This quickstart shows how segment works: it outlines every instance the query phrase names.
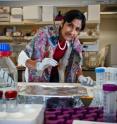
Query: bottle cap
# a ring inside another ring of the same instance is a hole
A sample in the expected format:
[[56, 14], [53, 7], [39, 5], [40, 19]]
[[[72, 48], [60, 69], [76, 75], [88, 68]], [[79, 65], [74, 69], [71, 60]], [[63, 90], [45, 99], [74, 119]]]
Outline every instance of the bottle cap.
[[0, 57], [10, 56], [12, 52], [11, 49], [10, 45], [7, 43], [0, 43]]
[[105, 72], [105, 69], [102, 67], [97, 67], [95, 70], [96, 73], [100, 73]]
[[117, 85], [113, 84], [103, 84], [103, 90], [106, 91], [117, 91]]
[[15, 99], [17, 96], [17, 91], [15, 90], [8, 90], [10, 91], [6, 91], [5, 94], [5, 98], [8, 99]]

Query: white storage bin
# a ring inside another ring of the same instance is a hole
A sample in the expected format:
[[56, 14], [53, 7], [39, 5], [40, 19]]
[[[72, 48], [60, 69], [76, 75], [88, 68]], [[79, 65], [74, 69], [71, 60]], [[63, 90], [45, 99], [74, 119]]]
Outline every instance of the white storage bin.
[[95, 20], [93, 21], [97, 20], [95, 21], [100, 21], [100, 5], [88, 5], [88, 20]]
[[15, 22], [13, 23], [17, 22], [15, 23], [19, 22], [22, 22], [22, 15], [11, 15], [10, 18], [10, 22]]
[[23, 13], [22, 8], [11, 8], [11, 15], [22, 15]]
[[39, 6], [27, 6], [23, 7], [23, 19], [26, 20], [41, 20], [42, 15], [41, 12], [42, 14], [41, 7]]
[[42, 21], [53, 21], [54, 11], [54, 7], [52, 6], [43, 6], [42, 9]]
[[10, 15], [8, 14], [0, 14], [0, 22], [8, 22], [10, 19]]
[[1, 6], [0, 9], [0, 14], [9, 14], [10, 12], [10, 7], [6, 6]]

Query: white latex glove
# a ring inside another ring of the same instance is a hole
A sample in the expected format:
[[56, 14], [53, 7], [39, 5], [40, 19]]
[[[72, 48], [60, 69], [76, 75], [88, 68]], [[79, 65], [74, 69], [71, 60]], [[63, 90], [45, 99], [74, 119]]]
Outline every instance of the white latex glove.
[[94, 84], [94, 82], [91, 77], [86, 77], [82, 75], [81, 74], [78, 78], [79, 82], [83, 85], [89, 86], [93, 86]]
[[58, 62], [55, 60], [51, 58], [45, 58], [41, 61], [43, 62], [37, 62], [36, 67], [37, 71], [39, 71], [44, 72], [42, 71], [50, 66], [54, 67], [57, 66]]
[[19, 55], [18, 58], [18, 66], [22, 66], [26, 67], [25, 72], [25, 79], [27, 83], [28, 81], [28, 69], [25, 64], [28, 59], [30, 59], [24, 51], [22, 50]]
[[26, 67], [26, 65], [25, 64], [28, 59], [30, 59], [24, 51], [22, 50], [19, 55], [18, 58], [18, 66], [22, 66]]

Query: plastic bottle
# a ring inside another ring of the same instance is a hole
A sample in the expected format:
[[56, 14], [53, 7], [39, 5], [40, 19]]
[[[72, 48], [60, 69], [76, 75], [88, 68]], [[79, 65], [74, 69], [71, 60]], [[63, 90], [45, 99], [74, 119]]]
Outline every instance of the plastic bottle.
[[110, 68], [110, 80], [106, 81], [112, 83], [112, 84], [116, 84], [117, 86], [117, 78], [116, 80], [117, 76], [117, 68], [112, 67], [108, 67]]
[[106, 68], [105, 69], [105, 84], [107, 82], [111, 84], [116, 84], [117, 86], [117, 68], [113, 67], [108, 67]]
[[104, 85], [105, 79], [105, 68], [103, 67], [98, 67], [95, 69], [96, 75], [96, 87], [94, 91], [96, 104], [98, 107], [102, 107], [103, 105], [103, 98], [102, 93], [103, 95], [102, 88], [103, 83]]
[[55, 21], [60, 21], [64, 18], [61, 13], [61, 11], [59, 11], [57, 16], [55, 17]]
[[9, 86], [14, 85], [14, 82], [17, 82], [17, 70], [15, 65], [12, 61], [9, 56], [12, 54], [11, 48], [9, 44], [7, 43], [0, 43], [0, 85], [1, 87], [5, 85], [5, 86]]
[[105, 81], [105, 68], [103, 67], [98, 67], [95, 69], [96, 75], [96, 84], [100, 86], [102, 86], [102, 85]]
[[105, 68], [105, 82], [109, 82], [110, 80], [110, 67], [106, 67], [108, 68]]
[[103, 98], [104, 96], [103, 101], [104, 115], [104, 121], [107, 122], [116, 122], [116, 100], [117, 96], [116, 95], [117, 89], [117, 85], [113, 84], [104, 84], [103, 87]]

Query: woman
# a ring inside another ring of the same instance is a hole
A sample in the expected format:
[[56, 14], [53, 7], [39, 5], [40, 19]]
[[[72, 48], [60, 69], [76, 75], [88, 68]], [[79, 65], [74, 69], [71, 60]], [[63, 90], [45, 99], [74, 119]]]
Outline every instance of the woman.
[[[64, 18], [61, 24], [56, 26], [57, 25], [51, 25], [40, 28], [36, 35], [35, 36], [30, 43], [26, 46], [25, 50], [21, 52], [18, 58], [18, 61], [19, 65], [23, 65], [27, 67], [29, 70], [28, 69], [29, 74], [28, 81], [31, 82], [77, 82], [77, 78], [81, 83], [87, 83], [92, 85], [93, 81], [90, 77], [84, 77], [82, 73], [81, 65], [82, 61], [82, 47], [78, 38], [78, 36], [79, 32], [83, 30], [85, 27], [85, 16], [78, 10], [71, 10], [65, 14]], [[22, 55], [26, 57], [22, 60]]]

